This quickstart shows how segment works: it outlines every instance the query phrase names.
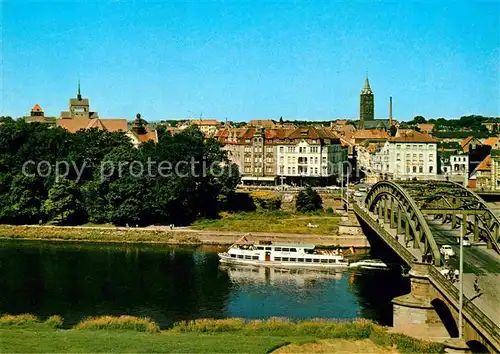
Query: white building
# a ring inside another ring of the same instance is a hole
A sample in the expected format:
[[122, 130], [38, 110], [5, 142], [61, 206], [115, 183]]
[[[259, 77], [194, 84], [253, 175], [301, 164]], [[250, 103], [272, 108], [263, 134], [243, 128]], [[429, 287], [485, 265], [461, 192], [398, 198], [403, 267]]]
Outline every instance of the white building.
[[378, 154], [380, 161], [380, 173], [390, 179], [411, 179], [415, 178], [423, 180], [433, 179], [437, 179], [438, 170], [437, 169], [437, 144], [438, 140], [432, 136], [414, 131], [406, 131], [388, 140]]

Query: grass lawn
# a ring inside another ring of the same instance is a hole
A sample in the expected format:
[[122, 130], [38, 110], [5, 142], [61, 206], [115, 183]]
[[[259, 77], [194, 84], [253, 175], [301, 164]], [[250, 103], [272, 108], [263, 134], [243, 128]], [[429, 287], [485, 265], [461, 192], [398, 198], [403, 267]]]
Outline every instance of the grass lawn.
[[218, 353], [266, 353], [290, 342], [287, 338], [275, 336], [247, 336], [240, 334], [222, 333], [214, 334], [186, 333], [145, 333], [129, 331], [62, 330], [46, 329], [0, 329], [0, 352], [4, 353], [23, 352], [115, 352], [154, 352], [177, 353], [199, 353], [203, 352]]
[[[200, 220], [193, 223], [190, 227], [192, 229], [222, 231], [255, 232], [290, 233], [315, 234], [334, 234], [337, 230], [340, 217], [328, 214], [314, 214], [312, 215], [280, 211], [278, 212], [259, 212], [237, 213], [232, 214], [228, 213], [221, 213], [221, 218], [214, 220]], [[314, 228], [308, 228], [308, 223], [319, 226]]]

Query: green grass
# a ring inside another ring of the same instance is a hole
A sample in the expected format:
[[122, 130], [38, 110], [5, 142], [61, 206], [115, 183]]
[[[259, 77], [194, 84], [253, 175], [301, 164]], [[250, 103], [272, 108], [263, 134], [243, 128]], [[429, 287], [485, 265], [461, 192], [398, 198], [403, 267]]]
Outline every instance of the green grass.
[[151, 242], [166, 243], [173, 238], [172, 233], [155, 230], [136, 230], [132, 229], [126, 230], [113, 228], [97, 229], [88, 228], [54, 227], [20, 226], [6, 225], [0, 225], [0, 238], [17, 239], [61, 240], [64, 241], [79, 241], [102, 242]]
[[[44, 322], [31, 315], [23, 315], [15, 316], [5, 315], [0, 329], [0, 352], [139, 352], [198, 353], [204, 352], [237, 353], [267, 353], [288, 343], [301, 344], [314, 342], [318, 339], [338, 339], [355, 340], [368, 339], [379, 346], [386, 347], [396, 346], [401, 353], [443, 353], [443, 345], [423, 341], [403, 335], [389, 333], [386, 328], [367, 320], [343, 321], [311, 320], [296, 322], [283, 318], [273, 318], [266, 320], [247, 320], [235, 318], [218, 320], [202, 319], [177, 323], [171, 329], [159, 332], [158, 327], [153, 321], [129, 316], [112, 317], [104, 316], [83, 321], [72, 329], [63, 330], [54, 328], [49, 324], [50, 320], [54, 321], [54, 315]], [[55, 322], [62, 323], [62, 319], [58, 318]]]
[[258, 340], [254, 337], [248, 337], [236, 334], [224, 333], [216, 335], [193, 333], [167, 333], [153, 334], [127, 331], [55, 330], [0, 329], [0, 352], [7, 353], [16, 352], [20, 353], [33, 352], [77, 352], [81, 353], [100, 352], [114, 352], [118, 353], [129, 352], [198, 353], [265, 353], [288, 343], [287, 338], [271, 336], [259, 336]]
[[[305, 214], [282, 211], [274, 212], [259, 212], [237, 213], [232, 214], [228, 213], [222, 213], [220, 219], [210, 220], [200, 220], [195, 222], [191, 225], [191, 229], [222, 231], [249, 232], [293, 233], [308, 234], [322, 234], [327, 235], [336, 233], [340, 217], [325, 213]], [[318, 225], [318, 228], [307, 228], [308, 223]]]

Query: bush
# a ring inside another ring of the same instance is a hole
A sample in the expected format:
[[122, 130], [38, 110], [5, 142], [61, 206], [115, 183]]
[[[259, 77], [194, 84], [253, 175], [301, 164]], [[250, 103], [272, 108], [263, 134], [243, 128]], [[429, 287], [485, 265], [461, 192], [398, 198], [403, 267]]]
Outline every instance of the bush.
[[40, 322], [39, 318], [37, 316], [30, 314], [11, 315], [7, 314], [0, 317], [0, 326], [17, 326], [26, 325], [39, 324]]
[[140, 318], [132, 316], [124, 315], [119, 317], [113, 316], [109, 316], [91, 317], [84, 320], [79, 323], [74, 327], [75, 329], [106, 330], [131, 330], [141, 332], [149, 332], [153, 333], [161, 331], [159, 327], [155, 322], [148, 318]]
[[63, 319], [61, 316], [57, 315], [54, 315], [50, 317], [43, 323], [48, 327], [53, 328], [62, 328], [63, 323]]
[[322, 200], [319, 194], [309, 186], [305, 189], [300, 191], [297, 197], [296, 202], [296, 207], [297, 211], [302, 212], [310, 212], [322, 209]]
[[334, 212], [333, 208], [329, 207], [326, 209], [326, 213], [331, 214], [335, 213]]
[[281, 199], [281, 195], [272, 192], [264, 191], [256, 191], [251, 193], [251, 196], [256, 204], [263, 210], [273, 211], [280, 210], [282, 201]]

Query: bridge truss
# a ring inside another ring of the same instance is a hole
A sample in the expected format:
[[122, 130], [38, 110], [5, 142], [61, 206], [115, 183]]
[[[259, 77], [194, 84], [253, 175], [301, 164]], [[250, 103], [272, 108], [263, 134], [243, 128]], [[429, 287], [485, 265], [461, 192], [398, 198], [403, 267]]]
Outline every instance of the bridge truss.
[[478, 195], [456, 183], [445, 181], [381, 181], [373, 186], [365, 198], [364, 207], [371, 212], [378, 214], [379, 219], [388, 224], [392, 229], [396, 229], [396, 238], [402, 237], [402, 244], [409, 248], [420, 249], [423, 259], [438, 266], [442, 263], [438, 247], [427, 222], [427, 218], [439, 219], [444, 224], [450, 224], [452, 229], [459, 228], [462, 236], [471, 235], [475, 242], [485, 241], [488, 247], [500, 253], [499, 243], [500, 231], [500, 218]]

